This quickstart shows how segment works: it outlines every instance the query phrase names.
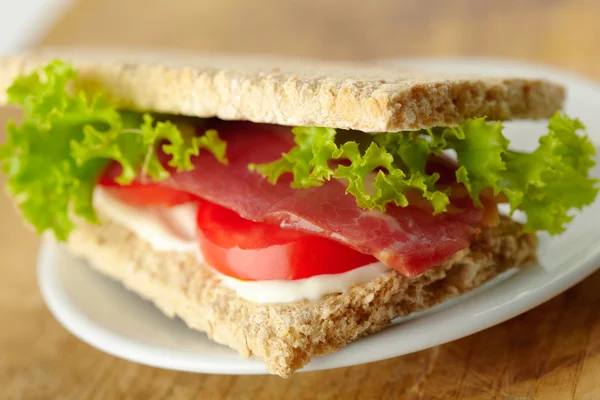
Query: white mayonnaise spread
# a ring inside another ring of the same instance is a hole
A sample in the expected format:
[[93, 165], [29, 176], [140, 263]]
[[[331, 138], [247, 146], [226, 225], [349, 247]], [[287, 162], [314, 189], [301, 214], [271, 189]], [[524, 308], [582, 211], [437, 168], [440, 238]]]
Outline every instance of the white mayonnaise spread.
[[147, 241], [156, 251], [190, 252], [194, 252], [197, 246], [197, 242], [195, 238], [197, 203], [188, 203], [171, 207], [154, 207], [150, 208], [133, 206], [119, 200], [98, 186], [94, 193], [94, 206], [113, 221], [130, 230], [141, 239]]
[[377, 262], [342, 273], [326, 275], [320, 275], [298, 280], [276, 280], [254, 281], [243, 281], [220, 274], [223, 284], [236, 292], [239, 297], [258, 303], [284, 303], [305, 300], [318, 300], [327, 294], [344, 292], [351, 287], [358, 284], [366, 283], [380, 276], [390, 270], [383, 263]]
[[[98, 186], [94, 194], [94, 204], [96, 208], [116, 223], [132, 231], [141, 239], [146, 241], [157, 251], [189, 252], [196, 254], [200, 262], [204, 263], [195, 237], [197, 204], [189, 203], [172, 207], [157, 207], [149, 208], [132, 206], [120, 201]], [[318, 300], [327, 294], [344, 292], [354, 285], [366, 283], [389, 271], [389, 267], [377, 262], [339, 274], [323, 275], [297, 280], [281, 280], [245, 281], [226, 276], [215, 271], [221, 278], [223, 285], [235, 291], [239, 297], [258, 303], [282, 303], [306, 300]]]

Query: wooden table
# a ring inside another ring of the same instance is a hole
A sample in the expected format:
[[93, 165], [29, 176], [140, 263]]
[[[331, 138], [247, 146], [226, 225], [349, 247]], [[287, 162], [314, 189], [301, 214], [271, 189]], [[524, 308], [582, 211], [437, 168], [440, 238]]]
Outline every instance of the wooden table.
[[[99, 352], [71, 336], [51, 316], [44, 305], [37, 289], [34, 266], [38, 239], [23, 228], [5, 196], [0, 196], [0, 398], [13, 399], [209, 399], [218, 398], [265, 399], [402, 398], [413, 399], [600, 399], [600, 272], [562, 295], [528, 313], [493, 328], [446, 345], [386, 361], [336, 370], [298, 374], [287, 381], [275, 376], [213, 376], [168, 371], [137, 365]], [[174, 2], [167, 0], [80, 0], [47, 34], [44, 45], [122, 45], [165, 46], [203, 50], [257, 52], [337, 58], [368, 58], [404, 56], [485, 55], [522, 58], [556, 65], [600, 78], [600, 0], [463, 1], [429, 0], [416, 1], [379, 0], [367, 2], [305, 0], [292, 2], [215, 0]], [[5, 120], [8, 113], [4, 110], [0, 116]]]

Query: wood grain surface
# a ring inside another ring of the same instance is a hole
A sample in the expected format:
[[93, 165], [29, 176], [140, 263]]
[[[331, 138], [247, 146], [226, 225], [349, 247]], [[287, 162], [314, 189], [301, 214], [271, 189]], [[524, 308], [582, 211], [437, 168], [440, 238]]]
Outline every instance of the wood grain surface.
[[[24, 228], [6, 197], [0, 195], [0, 399], [418, 399], [600, 399], [600, 272], [558, 297], [525, 314], [500, 325], [455, 342], [391, 360], [335, 370], [295, 374], [289, 381], [273, 376], [217, 376], [166, 371], [130, 363], [99, 352], [71, 336], [51, 316], [44, 305], [37, 289], [34, 265], [38, 239]], [[44, 45], [131, 45], [310, 56], [363, 59], [404, 56], [479, 55], [522, 58], [551, 64], [600, 78], [600, 0], [461, 1], [431, 0], [398, 1], [388, 0], [365, 1], [331, 0], [278, 1], [192, 0], [81, 0], [48, 32]], [[0, 111], [2, 123], [9, 117], [10, 111]]]

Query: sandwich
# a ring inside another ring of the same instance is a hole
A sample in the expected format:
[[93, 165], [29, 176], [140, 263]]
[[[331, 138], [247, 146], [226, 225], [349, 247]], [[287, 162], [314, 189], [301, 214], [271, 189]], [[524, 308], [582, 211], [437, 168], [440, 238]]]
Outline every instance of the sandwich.
[[[557, 234], [565, 230], [575, 211], [593, 202], [599, 188], [589, 174], [595, 151], [580, 121], [561, 112], [566, 90], [558, 84], [540, 79], [428, 74], [379, 65], [228, 56], [42, 50], [0, 59], [0, 103], [21, 107], [24, 119], [7, 124], [7, 139], [0, 147], [0, 162], [7, 177], [7, 190], [28, 225], [40, 233], [47, 232], [95, 268], [151, 302], [168, 317], [179, 317], [191, 328], [205, 332], [213, 340], [264, 362], [271, 373], [287, 377], [308, 363], [312, 357], [327, 354], [388, 326], [395, 318], [419, 311], [474, 289], [508, 269], [524, 267], [536, 258], [536, 232]], [[513, 150], [503, 132], [503, 121], [518, 119], [548, 120], [547, 130], [532, 153]], [[510, 213], [500, 213], [498, 205], [505, 204]]]

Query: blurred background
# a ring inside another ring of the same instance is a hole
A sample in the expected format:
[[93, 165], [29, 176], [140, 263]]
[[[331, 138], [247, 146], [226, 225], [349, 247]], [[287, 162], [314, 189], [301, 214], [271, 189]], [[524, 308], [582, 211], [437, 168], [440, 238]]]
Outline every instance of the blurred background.
[[[455, 342], [388, 361], [324, 372], [299, 374], [287, 382], [275, 377], [250, 377], [195, 375], [144, 367], [100, 353], [67, 333], [49, 314], [37, 289], [34, 264], [38, 239], [22, 225], [7, 196], [0, 196], [0, 327], [0, 398], [28, 399], [67, 398], [154, 398], [253, 398], [287, 398], [295, 394], [319, 393], [325, 398], [393, 398], [392, 393], [404, 392], [408, 398], [466, 398], [489, 399], [488, 390], [494, 390], [497, 399], [551, 399], [582, 398], [580, 392], [599, 400], [600, 322], [600, 273], [540, 307], [503, 324]], [[202, 51], [265, 53], [326, 58], [371, 60], [402, 57], [479, 56], [522, 59], [564, 68], [599, 79], [600, 75], [600, 0], [295, 0], [0, 0], [0, 55], [35, 46], [111, 46], [164, 47]], [[0, 125], [16, 114], [11, 110], [1, 109]], [[533, 326], [543, 340], [531, 339]], [[4, 175], [0, 175], [0, 185], [4, 186]], [[0, 143], [5, 133], [0, 129]]]
[[0, 44], [0, 51], [13, 50], [21, 45], [113, 45], [165, 47], [227, 52], [272, 53], [301, 56], [315, 56], [333, 59], [366, 59], [414, 56], [452, 56], [479, 55], [527, 59], [573, 69], [592, 75], [599, 75], [600, 53], [596, 47], [600, 38], [600, 2], [596, 0], [378, 0], [363, 1], [329, 0], [278, 1], [274, 0], [46, 0], [3, 0], [0, 10], [0, 33], [4, 40], [13, 40], [14, 45]]

